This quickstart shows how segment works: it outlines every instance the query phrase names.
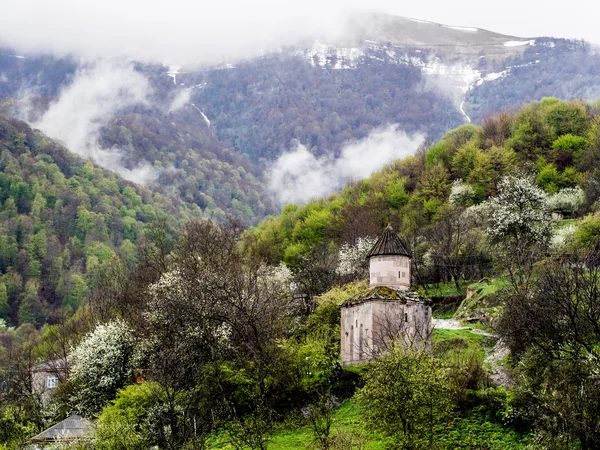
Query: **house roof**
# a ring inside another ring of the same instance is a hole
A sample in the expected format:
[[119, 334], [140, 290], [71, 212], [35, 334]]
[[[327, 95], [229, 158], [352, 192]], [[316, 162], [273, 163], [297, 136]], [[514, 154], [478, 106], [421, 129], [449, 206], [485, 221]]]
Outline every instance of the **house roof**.
[[389, 255], [398, 255], [412, 257], [411, 253], [407, 250], [405, 245], [389, 225], [388, 225], [377, 241], [369, 252], [365, 257], [368, 259], [374, 256]]
[[68, 440], [81, 439], [88, 436], [93, 426], [92, 422], [78, 415], [73, 415], [51, 427], [39, 434], [33, 437], [30, 441], [35, 442], [45, 441]]
[[38, 372], [50, 372], [54, 373], [59, 372], [64, 372], [68, 369], [70, 361], [70, 357], [66, 357], [37, 365], [31, 368], [31, 371], [35, 373]]

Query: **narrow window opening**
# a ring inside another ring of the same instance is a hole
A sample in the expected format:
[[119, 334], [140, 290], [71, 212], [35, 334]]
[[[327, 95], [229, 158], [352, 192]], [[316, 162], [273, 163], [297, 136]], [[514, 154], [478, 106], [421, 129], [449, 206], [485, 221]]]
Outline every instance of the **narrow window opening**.
[[406, 312], [404, 316], [405, 320], [405, 322], [408, 322], [408, 315]]
[[363, 351], [364, 353], [363, 345], [364, 339], [363, 328], [363, 324], [361, 324], [359, 330], [359, 359], [363, 359]]

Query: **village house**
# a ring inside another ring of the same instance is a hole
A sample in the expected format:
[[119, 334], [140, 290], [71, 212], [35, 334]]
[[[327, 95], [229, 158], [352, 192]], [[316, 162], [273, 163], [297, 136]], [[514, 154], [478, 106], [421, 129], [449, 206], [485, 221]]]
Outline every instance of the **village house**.
[[370, 271], [370, 282], [368, 291], [364, 294], [346, 301], [340, 305], [341, 311], [341, 361], [343, 365], [351, 365], [366, 362], [387, 349], [392, 342], [399, 342], [403, 345], [418, 348], [431, 345], [432, 315], [429, 301], [410, 289], [412, 255], [394, 231], [388, 226], [369, 252], [366, 257], [369, 261]]
[[42, 405], [46, 406], [50, 403], [54, 390], [58, 387], [60, 383], [64, 382], [68, 376], [68, 368], [69, 363], [68, 358], [63, 358], [34, 366], [30, 369], [31, 373], [32, 391], [40, 398]]

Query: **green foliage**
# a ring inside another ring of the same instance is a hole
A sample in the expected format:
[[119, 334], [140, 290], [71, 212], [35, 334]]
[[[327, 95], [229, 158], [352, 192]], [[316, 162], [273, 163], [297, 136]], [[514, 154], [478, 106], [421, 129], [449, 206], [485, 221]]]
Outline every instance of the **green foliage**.
[[575, 236], [576, 240], [581, 247], [584, 248], [588, 247], [597, 242], [600, 237], [600, 217], [597, 215], [589, 215], [583, 219], [577, 228], [575, 232]]
[[541, 105], [545, 120], [551, 128], [554, 135], [558, 137], [565, 135], [586, 136], [589, 125], [589, 120], [585, 106], [578, 102], [565, 102], [560, 101], [550, 104], [546, 103]]
[[452, 160], [452, 156], [450, 146], [448, 142], [441, 141], [441, 142], [429, 148], [426, 154], [425, 161], [425, 166], [431, 166], [435, 164], [440, 163], [446, 166], [449, 166]]
[[102, 410], [96, 422], [94, 440], [95, 448], [99, 450], [112, 450], [123, 449], [140, 450], [149, 448], [151, 444], [147, 421], [150, 409], [156, 402], [152, 383], [142, 383], [138, 385], [131, 385], [118, 391], [116, 398]]
[[[48, 318], [57, 317], [60, 309], [71, 314], [84, 304], [87, 298], [101, 282], [99, 266], [111, 264], [112, 258], [128, 258], [128, 268], [133, 269], [136, 251], [131, 248], [139, 243], [149, 223], [162, 217], [171, 216], [174, 226], [183, 218], [194, 213], [185, 203], [174, 204], [163, 195], [132, 184], [73, 155], [24, 123], [0, 117], [0, 281], [6, 285], [9, 309], [2, 308], [0, 315], [14, 325], [28, 322], [40, 325]], [[20, 277], [20, 283], [8, 282], [4, 277]]]
[[440, 425], [436, 426], [434, 432], [436, 436], [435, 445], [434, 449], [445, 449], [449, 450], [460, 449], [468, 450], [471, 449], [508, 450], [526, 450], [531, 448], [531, 437], [522, 435], [513, 429], [508, 428], [497, 421], [490, 421], [486, 416], [475, 411], [473, 411], [465, 417], [457, 417], [448, 424]]
[[389, 435], [393, 444], [393, 448], [431, 448], [434, 438], [434, 426], [447, 419], [453, 407], [450, 397], [452, 383], [444, 369], [439, 362], [425, 351], [414, 353], [395, 347], [390, 354], [380, 360], [374, 362], [366, 378], [365, 385], [358, 394], [359, 401], [363, 404], [366, 422], [369, 428]]
[[5, 284], [4, 283], [0, 283], [0, 318], [5, 319], [7, 319], [9, 310], [8, 297], [7, 288]]
[[396, 209], [400, 209], [405, 206], [408, 202], [409, 196], [405, 189], [406, 179], [399, 179], [399, 180], [393, 181], [388, 184], [386, 188], [386, 196], [390, 207]]
[[575, 161], [578, 161], [587, 148], [588, 142], [586, 138], [579, 136], [568, 134], [561, 136], [553, 142], [552, 147], [555, 151], [554, 158], [557, 160], [564, 161], [563, 164], [570, 164]]
[[477, 158], [483, 152], [472, 143], [470, 143], [458, 149], [452, 161], [452, 169], [456, 176], [465, 180], [467, 180], [472, 170], [477, 167]]
[[537, 105], [533, 104], [525, 107], [515, 116], [514, 123], [514, 130], [509, 141], [509, 146], [520, 156], [522, 160], [533, 160], [548, 147], [550, 136], [550, 131], [548, 126], [542, 116]]

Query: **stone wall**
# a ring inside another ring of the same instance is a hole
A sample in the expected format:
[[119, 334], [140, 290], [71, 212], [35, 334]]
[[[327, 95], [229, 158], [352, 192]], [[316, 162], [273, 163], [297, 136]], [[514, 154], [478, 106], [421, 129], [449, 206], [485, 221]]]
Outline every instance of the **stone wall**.
[[405, 303], [398, 301], [373, 300], [349, 307], [341, 308], [341, 338], [340, 345], [342, 365], [351, 365], [366, 362], [388, 347], [390, 342], [399, 338], [405, 345], [417, 348], [430, 345], [431, 341], [432, 325], [431, 307], [423, 303], [410, 301]]
[[370, 286], [387, 286], [399, 290], [408, 290], [410, 287], [410, 274], [411, 266], [410, 258], [403, 256], [392, 255], [388, 256], [377, 256], [371, 257], [369, 262], [370, 266]]

